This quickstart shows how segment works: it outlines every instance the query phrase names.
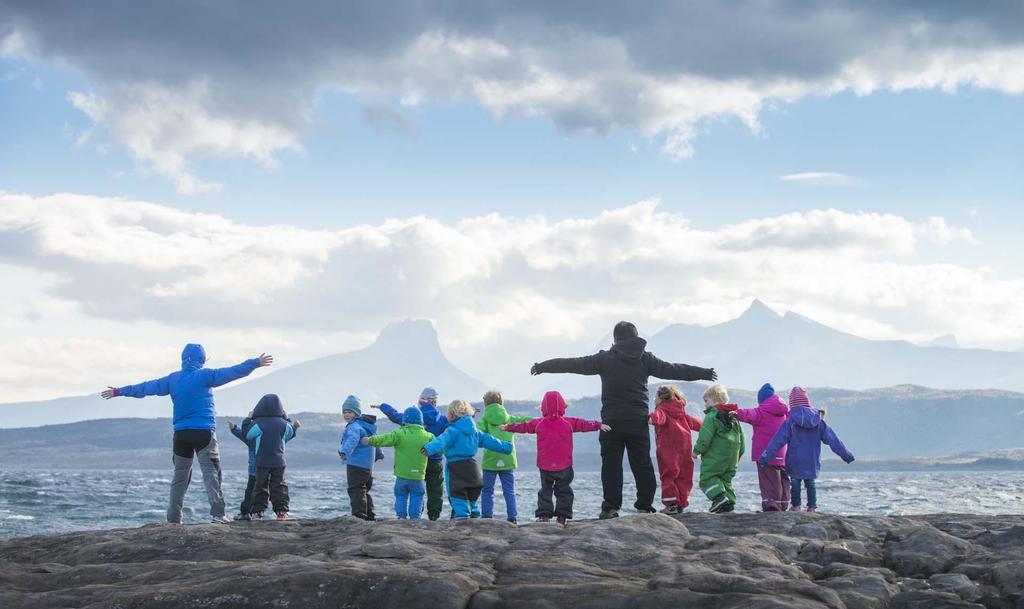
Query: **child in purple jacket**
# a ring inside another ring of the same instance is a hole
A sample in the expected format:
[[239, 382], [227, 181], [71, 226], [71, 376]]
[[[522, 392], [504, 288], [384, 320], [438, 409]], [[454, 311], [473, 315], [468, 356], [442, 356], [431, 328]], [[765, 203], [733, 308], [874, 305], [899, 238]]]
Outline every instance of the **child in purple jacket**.
[[808, 396], [802, 387], [794, 387], [790, 394], [790, 410], [789, 417], [782, 425], [758, 460], [760, 466], [768, 465], [771, 460], [782, 447], [786, 445], [785, 468], [791, 479], [792, 511], [801, 511], [801, 481], [807, 489], [807, 512], [817, 512], [817, 501], [815, 480], [820, 472], [820, 462], [821, 444], [826, 444], [841, 458], [847, 463], [854, 462], [854, 455], [850, 453], [835, 433], [823, 420], [820, 411], [811, 408]]

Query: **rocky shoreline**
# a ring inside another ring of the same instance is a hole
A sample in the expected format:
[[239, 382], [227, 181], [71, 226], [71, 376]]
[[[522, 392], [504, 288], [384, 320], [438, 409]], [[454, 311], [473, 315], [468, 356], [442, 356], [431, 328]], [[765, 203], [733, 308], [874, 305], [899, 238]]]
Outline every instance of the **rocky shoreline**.
[[0, 543], [0, 606], [7, 608], [224, 608], [261, 607], [334, 608], [345, 607], [458, 609], [539, 608], [774, 608], [885, 609], [1024, 609], [1024, 516], [939, 515], [906, 517], [880, 517], [777, 513], [716, 516], [704, 514], [626, 516], [612, 521], [576, 521], [566, 528], [538, 523], [515, 526], [500, 520], [451, 522], [403, 521], [362, 522], [352, 518], [185, 526], [150, 525], [139, 528], [20, 538]]

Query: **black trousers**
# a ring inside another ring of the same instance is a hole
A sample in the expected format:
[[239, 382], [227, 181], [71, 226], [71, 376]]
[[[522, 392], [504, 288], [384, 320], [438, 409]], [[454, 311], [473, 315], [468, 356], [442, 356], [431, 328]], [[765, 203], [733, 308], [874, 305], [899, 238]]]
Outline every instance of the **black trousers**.
[[[568, 519], [573, 518], [573, 511], [574, 493], [571, 486], [574, 476], [573, 467], [558, 471], [540, 471], [541, 479], [541, 487], [538, 493], [538, 507], [535, 514], [538, 518], [543, 517], [564, 517]], [[554, 502], [551, 500], [554, 495]]]
[[372, 520], [376, 518], [373, 501], [369, 493], [372, 489], [373, 479], [372, 470], [350, 465], [347, 465], [347, 489], [350, 500], [352, 515], [365, 520]]
[[646, 419], [635, 421], [608, 421], [607, 424], [612, 428], [610, 432], [600, 431], [599, 442], [601, 447], [603, 500], [602, 511], [620, 510], [622, 503], [623, 470], [622, 465], [623, 455], [625, 451], [636, 484], [637, 496], [634, 506], [639, 510], [652, 510], [657, 483], [654, 468], [650, 455], [650, 432]]
[[256, 480], [256, 476], [251, 474], [248, 479], [243, 499], [240, 505], [240, 514], [247, 514], [252, 513]]
[[438, 520], [442, 511], [444, 496], [444, 463], [440, 460], [428, 460], [425, 479], [427, 500], [426, 505], [429, 520]]
[[285, 467], [268, 468], [257, 466], [252, 509], [252, 513], [261, 513], [267, 509], [269, 499], [275, 513], [289, 512], [289, 498], [288, 487], [285, 481]]

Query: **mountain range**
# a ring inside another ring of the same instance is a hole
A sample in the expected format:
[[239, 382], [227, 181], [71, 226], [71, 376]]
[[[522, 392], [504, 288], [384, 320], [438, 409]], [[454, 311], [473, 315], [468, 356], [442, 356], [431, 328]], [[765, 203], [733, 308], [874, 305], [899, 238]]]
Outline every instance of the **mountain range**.
[[[756, 299], [747, 311], [734, 320], [707, 327], [683, 324], [672, 325], [649, 337], [648, 349], [663, 359], [716, 368], [723, 383], [732, 388], [755, 389], [768, 380], [781, 389], [795, 385], [844, 388], [854, 390], [910, 384], [940, 389], [991, 388], [1024, 391], [1024, 378], [1017, 372], [1024, 367], [1024, 353], [960, 348], [954, 346], [919, 346], [908, 342], [869, 340], [836, 330], [794, 313], [780, 315]], [[324, 357], [283, 368], [257, 371], [249, 381], [226, 386], [215, 393], [220, 414], [244, 415], [264, 393], [278, 393], [290, 411], [336, 412], [346, 395], [359, 395], [366, 405], [386, 401], [397, 406], [414, 403], [423, 386], [436, 387], [443, 403], [456, 397], [478, 400], [488, 385], [457, 368], [444, 354], [432, 323], [422, 320], [407, 320], [387, 326], [374, 343], [363, 349]], [[169, 398], [103, 400], [96, 395], [0, 405], [0, 427], [13, 428], [105, 418], [169, 416], [171, 408]], [[546, 389], [558, 389], [569, 398], [599, 394], [599, 378], [570, 375], [528, 376], [529, 360], [514, 368], [523, 370], [520, 376], [507, 381], [503, 388], [509, 398], [538, 399]], [[546, 357], [587, 355], [583, 353], [537, 354]], [[937, 342], [954, 345], [951, 336]], [[145, 379], [124, 379], [125, 384]], [[609, 336], [599, 342], [610, 343]]]

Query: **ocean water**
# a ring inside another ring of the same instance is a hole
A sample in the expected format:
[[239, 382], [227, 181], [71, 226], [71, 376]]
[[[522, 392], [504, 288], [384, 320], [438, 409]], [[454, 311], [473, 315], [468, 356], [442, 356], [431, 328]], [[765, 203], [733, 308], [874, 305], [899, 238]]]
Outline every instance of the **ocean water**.
[[[0, 540], [15, 537], [93, 529], [128, 527], [164, 521], [171, 474], [169, 470], [126, 471], [11, 470], [0, 472]], [[903, 515], [945, 512], [958, 513], [1024, 513], [1024, 472], [857, 472], [853, 474], [828, 473], [818, 480], [819, 511], [843, 514]], [[343, 470], [333, 471], [288, 471], [292, 515], [299, 518], [321, 518], [341, 516], [350, 513]], [[577, 518], [595, 518], [600, 510], [601, 494], [599, 472], [577, 472], [573, 487], [576, 493], [575, 510]], [[532, 519], [539, 482], [537, 471], [529, 467], [517, 472], [516, 481], [520, 520]], [[185, 523], [208, 522], [208, 506], [199, 473], [196, 469], [185, 503]], [[737, 511], [756, 511], [761, 508], [756, 473], [742, 470], [734, 481], [738, 497]], [[390, 471], [376, 472], [373, 494], [378, 516], [393, 517], [393, 478]], [[224, 490], [230, 516], [237, 512], [246, 481], [245, 471], [224, 473]], [[623, 513], [630, 512], [636, 491], [628, 470], [625, 476]], [[691, 510], [706, 511], [708, 503], [696, 487], [691, 495]], [[495, 517], [505, 517], [504, 502], [498, 489], [495, 500]]]

